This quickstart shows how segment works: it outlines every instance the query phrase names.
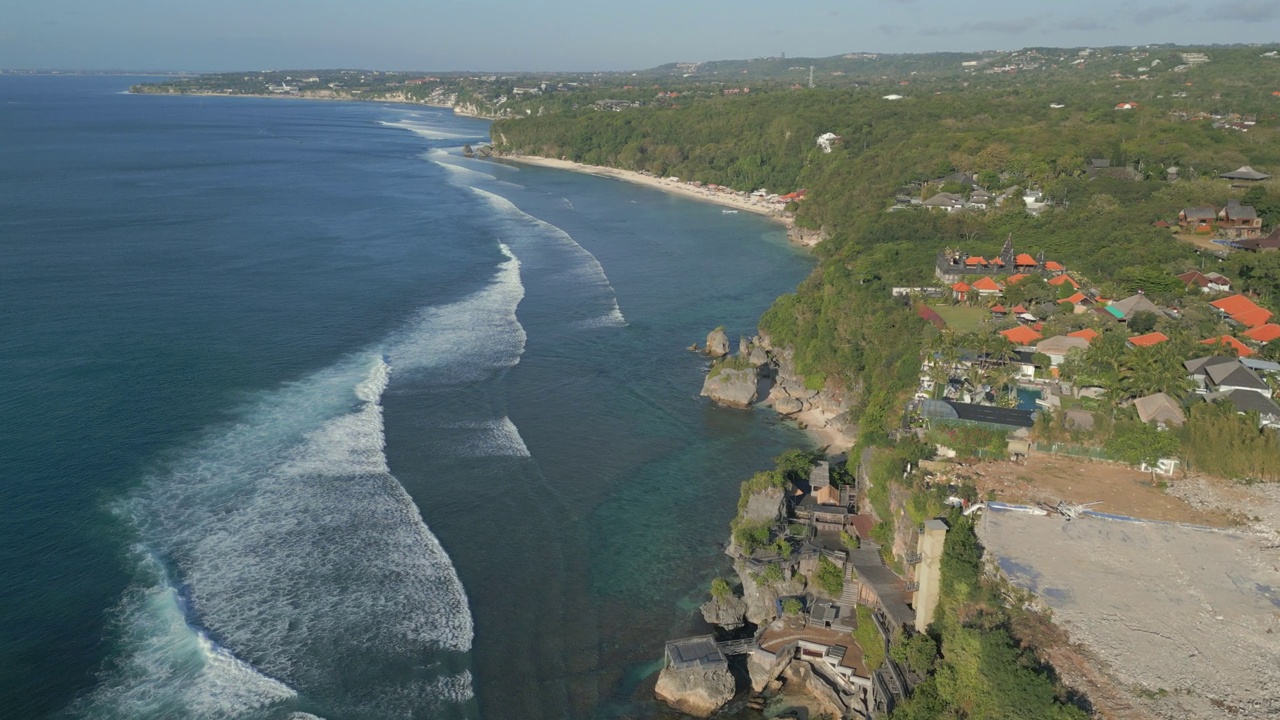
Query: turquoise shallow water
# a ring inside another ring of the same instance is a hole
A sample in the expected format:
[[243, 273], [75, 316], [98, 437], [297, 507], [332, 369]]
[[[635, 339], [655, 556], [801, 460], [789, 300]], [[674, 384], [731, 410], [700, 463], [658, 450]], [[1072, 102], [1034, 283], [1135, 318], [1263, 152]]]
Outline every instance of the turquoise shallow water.
[[455, 148], [488, 132], [485, 123], [434, 110], [372, 105], [120, 95], [127, 78], [0, 78], [0, 240], [9, 259], [0, 269], [5, 344], [0, 349], [0, 561], [10, 581], [0, 589], [0, 717], [166, 717], [638, 717], [658, 714], [643, 685], [665, 637], [695, 628], [690, 607], [711, 577], [727, 568], [721, 551], [739, 480], [803, 437], [770, 415], [717, 409], [697, 397], [704, 361], [682, 349], [716, 325], [750, 333], [760, 312], [807, 273], [809, 262], [774, 225], [605, 179], [460, 159]]

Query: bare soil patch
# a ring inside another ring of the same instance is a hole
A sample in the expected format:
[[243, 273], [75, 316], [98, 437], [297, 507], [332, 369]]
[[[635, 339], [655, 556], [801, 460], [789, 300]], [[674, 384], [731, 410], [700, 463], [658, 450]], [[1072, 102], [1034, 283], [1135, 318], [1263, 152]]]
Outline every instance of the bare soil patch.
[[[1214, 527], [1238, 527], [1246, 522], [1246, 515], [1228, 503], [1193, 503], [1161, 487], [1161, 479], [1153, 479], [1152, 475], [1122, 465], [1089, 461], [1042, 453], [1034, 453], [1024, 462], [1003, 461], [958, 468], [954, 472], [955, 476], [970, 479], [985, 499], [992, 491], [996, 500], [1012, 503], [1054, 505], [1060, 501], [1077, 504], [1100, 502], [1094, 509], [1104, 512], [1148, 519], [1206, 525]], [[1179, 480], [1166, 480], [1168, 488], [1176, 488]], [[1227, 481], [1204, 481], [1223, 485]]]

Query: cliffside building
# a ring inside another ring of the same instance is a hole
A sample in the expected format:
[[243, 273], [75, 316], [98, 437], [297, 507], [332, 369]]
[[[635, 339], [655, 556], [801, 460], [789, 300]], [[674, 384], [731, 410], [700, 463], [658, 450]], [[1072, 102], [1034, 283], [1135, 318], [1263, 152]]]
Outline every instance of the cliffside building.
[[924, 532], [918, 537], [916, 556], [919, 562], [915, 565], [915, 582], [917, 586], [913, 603], [915, 611], [914, 624], [917, 631], [925, 632], [932, 619], [939, 601], [942, 554], [948, 527], [942, 520], [932, 519], [924, 522]]

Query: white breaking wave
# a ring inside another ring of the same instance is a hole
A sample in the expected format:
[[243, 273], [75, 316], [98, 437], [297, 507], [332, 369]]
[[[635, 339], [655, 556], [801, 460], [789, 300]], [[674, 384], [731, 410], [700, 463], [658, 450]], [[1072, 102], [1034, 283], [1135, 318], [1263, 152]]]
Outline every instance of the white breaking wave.
[[398, 372], [432, 371], [427, 379], [441, 383], [474, 381], [497, 369], [515, 366], [524, 350], [527, 336], [515, 313], [526, 292], [520, 277], [520, 262], [507, 245], [499, 244], [504, 258], [487, 288], [454, 303], [426, 309], [419, 313], [406, 330], [396, 334], [388, 342], [387, 351]]
[[477, 430], [462, 446], [455, 446], [454, 450], [457, 454], [468, 457], [530, 457], [530, 454], [514, 423], [507, 416], [496, 420], [463, 422], [449, 424], [447, 428]]
[[185, 717], [237, 718], [294, 698], [297, 693], [285, 684], [261, 674], [188, 624], [180, 597], [158, 561], [141, 547], [135, 548], [141, 571], [152, 580], [150, 585], [132, 588], [117, 608], [116, 631], [129, 641], [131, 652], [116, 665], [112, 683], [103, 685], [72, 707], [73, 714], [96, 718]]
[[434, 159], [432, 159], [432, 162], [445, 169], [465, 182], [482, 182], [486, 181], [499, 182], [495, 176], [455, 164]]
[[400, 129], [407, 130], [429, 140], [459, 140], [478, 139], [475, 135], [450, 132], [425, 122], [404, 119], [396, 121], [377, 121], [383, 126]]
[[[392, 367], [445, 382], [472, 380], [518, 363], [527, 338], [514, 313], [524, 294], [518, 258], [503, 244], [503, 259], [487, 287], [450, 305], [426, 309], [383, 346], [267, 394], [247, 409], [240, 421], [216, 431], [146, 483], [144, 490], [120, 508], [138, 527], [150, 563], [152, 550], [176, 566], [182, 585], [161, 580], [130, 589], [117, 612], [122, 659], [106, 668], [97, 688], [69, 708], [73, 714], [88, 717], [234, 718], [286, 710], [300, 693], [329, 707], [403, 718], [426, 706], [463, 702], [472, 697], [470, 673], [440, 674], [440, 668], [423, 668], [397, 680], [378, 673], [378, 667], [410, 668], [434, 652], [468, 652], [473, 638], [472, 616], [457, 572], [410, 497], [387, 468], [381, 401]], [[476, 426], [475, 454], [528, 456], [528, 450], [509, 418]], [[361, 691], [339, 685], [351, 667], [368, 668], [375, 678]]]
[[598, 259], [574, 240], [570, 235], [560, 228], [522, 211], [515, 204], [503, 197], [476, 187], [471, 187], [472, 191], [488, 202], [495, 210], [508, 220], [518, 223], [537, 231], [540, 236], [554, 241], [578, 261], [564, 266], [560, 270], [569, 280], [583, 285], [594, 286], [607, 295], [611, 308], [609, 312], [593, 321], [596, 327], [604, 326], [619, 327], [626, 325], [626, 320], [617, 302], [615, 291]]

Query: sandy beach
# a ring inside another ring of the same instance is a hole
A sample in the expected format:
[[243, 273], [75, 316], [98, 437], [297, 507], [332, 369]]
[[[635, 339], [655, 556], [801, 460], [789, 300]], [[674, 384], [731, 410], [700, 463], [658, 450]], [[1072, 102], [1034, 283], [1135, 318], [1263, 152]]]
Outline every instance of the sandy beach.
[[514, 154], [506, 154], [494, 157], [521, 163], [585, 173], [617, 179], [702, 201], [714, 203], [734, 209], [767, 217], [790, 227], [793, 223], [792, 218], [784, 214], [778, 205], [755, 198], [745, 198], [727, 191], [717, 191], [636, 172], [543, 157]]

